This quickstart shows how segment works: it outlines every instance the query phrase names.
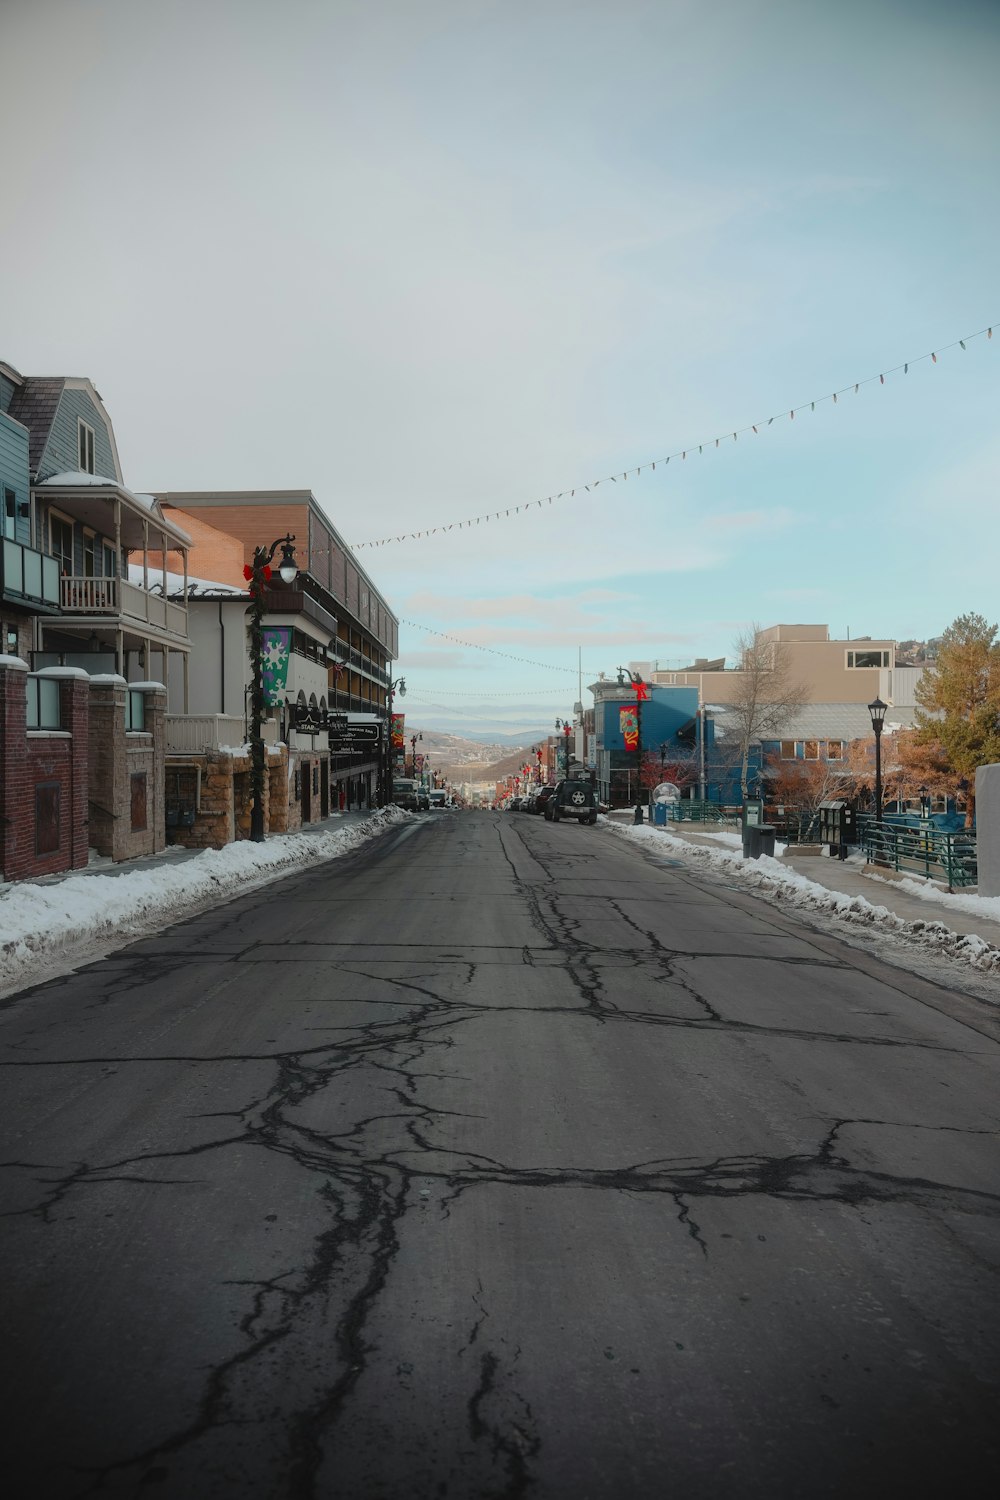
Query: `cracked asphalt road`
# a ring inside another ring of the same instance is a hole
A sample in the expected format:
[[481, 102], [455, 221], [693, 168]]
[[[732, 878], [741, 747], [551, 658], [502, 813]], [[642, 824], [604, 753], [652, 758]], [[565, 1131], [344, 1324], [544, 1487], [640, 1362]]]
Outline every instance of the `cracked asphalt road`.
[[4, 1150], [0, 1173], [4, 1474], [17, 1497], [158, 1496], [168, 1500], [424, 1500], [469, 1497], [611, 1500], [693, 1494], [722, 1498], [997, 1493], [1000, 1374], [1000, 1027], [987, 1006], [870, 958], [718, 881], [653, 861], [594, 829], [472, 814], [431, 817], [386, 834], [354, 855], [282, 881], [6, 1002], [1, 1012]]

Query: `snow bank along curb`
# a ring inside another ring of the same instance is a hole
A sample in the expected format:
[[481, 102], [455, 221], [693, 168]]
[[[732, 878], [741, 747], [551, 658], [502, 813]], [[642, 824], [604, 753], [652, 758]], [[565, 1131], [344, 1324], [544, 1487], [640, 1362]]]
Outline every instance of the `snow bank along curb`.
[[197, 910], [256, 887], [293, 870], [343, 856], [397, 822], [409, 821], [409, 814], [390, 806], [359, 822], [313, 834], [278, 835], [261, 843], [241, 841], [217, 850], [208, 850], [182, 863], [166, 862], [162, 867], [130, 870], [120, 875], [83, 875], [44, 885], [20, 883], [0, 889], [0, 995], [31, 983], [39, 966], [61, 957], [71, 958], [75, 949], [93, 945], [111, 948], [131, 939], [158, 931]]
[[[756, 890], [766, 898], [780, 898], [782, 904], [790, 904], [806, 910], [824, 911], [846, 921], [886, 930], [942, 954], [968, 963], [983, 972], [1000, 974], [1000, 948], [977, 936], [954, 933], [943, 921], [908, 921], [862, 897], [831, 890], [788, 869], [773, 857], [744, 861], [741, 849], [714, 849], [698, 846], [656, 828], [622, 825], [602, 818], [605, 827], [616, 836], [668, 851], [694, 864], [707, 865]], [[972, 901], [986, 898], [953, 898], [963, 909], [976, 911]], [[927, 893], [913, 882], [903, 881], [902, 888], [926, 897]]]

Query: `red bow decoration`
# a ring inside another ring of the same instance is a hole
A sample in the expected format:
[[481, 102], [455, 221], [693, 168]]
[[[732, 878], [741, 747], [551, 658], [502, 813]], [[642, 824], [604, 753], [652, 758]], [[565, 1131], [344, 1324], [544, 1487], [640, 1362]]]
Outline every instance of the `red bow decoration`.
[[649, 685], [641, 680], [635, 684], [637, 701], [648, 701], [650, 697]]

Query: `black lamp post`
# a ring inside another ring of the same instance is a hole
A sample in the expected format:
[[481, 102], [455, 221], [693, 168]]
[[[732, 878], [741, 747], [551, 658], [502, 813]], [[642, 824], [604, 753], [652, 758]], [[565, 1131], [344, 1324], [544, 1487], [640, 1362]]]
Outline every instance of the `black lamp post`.
[[557, 731], [562, 731], [564, 738], [565, 778], [569, 779], [570, 759], [570, 738], [572, 731], [572, 722], [563, 720], [557, 716], [555, 723], [555, 727]]
[[883, 859], [880, 825], [882, 820], [882, 779], [881, 756], [881, 736], [888, 705], [878, 697], [868, 706], [875, 738], [875, 818], [876, 832], [875, 836], [876, 850], [874, 858], [875, 863], [881, 863]]
[[881, 757], [881, 737], [888, 705], [877, 697], [868, 707], [875, 739], [875, 820], [878, 825], [882, 820], [882, 780]]
[[397, 690], [400, 696], [405, 696], [406, 690], [405, 676], [390, 680], [388, 694], [388, 712], [385, 730], [385, 739], [383, 763], [384, 768], [381, 806], [386, 806], [392, 802], [393, 790], [393, 767], [394, 747], [392, 741], [392, 728], [394, 696]]
[[643, 808], [641, 779], [642, 765], [642, 703], [648, 691], [647, 686], [640, 674], [634, 673], [630, 670], [620, 666], [617, 670], [619, 686], [624, 686], [626, 680], [636, 688], [637, 742], [637, 780], [634, 824], [640, 824], [643, 820]]
[[667, 749], [668, 747], [666, 741], [660, 744], [660, 758], [661, 780], [662, 783], [665, 772], [665, 762]]
[[252, 563], [244, 567], [244, 574], [248, 581], [250, 598], [251, 724], [250, 733], [251, 755], [251, 787], [252, 799], [250, 825], [250, 841], [262, 842], [265, 838], [263, 794], [264, 787], [265, 750], [262, 732], [264, 693], [262, 658], [263, 640], [264, 591], [272, 573], [270, 564], [279, 546], [282, 550], [278, 573], [285, 584], [294, 583], [299, 571], [295, 560], [294, 535], [287, 534], [272, 543], [269, 548], [259, 547], [255, 549]]
[[422, 741], [422, 733], [412, 735], [410, 740], [411, 746], [411, 775], [415, 781], [417, 776], [416, 757], [416, 745], [418, 741]]

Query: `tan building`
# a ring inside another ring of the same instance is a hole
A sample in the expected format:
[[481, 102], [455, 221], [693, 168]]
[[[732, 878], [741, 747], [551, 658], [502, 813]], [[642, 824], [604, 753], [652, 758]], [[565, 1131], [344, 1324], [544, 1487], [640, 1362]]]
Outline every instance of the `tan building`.
[[[827, 624], [782, 624], [769, 627], [761, 632], [761, 640], [782, 646], [788, 664], [790, 681], [800, 683], [807, 694], [806, 702], [867, 704], [876, 698], [885, 682], [884, 672], [895, 667], [896, 641], [866, 637], [850, 640], [830, 639]], [[701, 659], [679, 670], [664, 670], [654, 667], [651, 680], [658, 685], [697, 687], [702, 705], [732, 703], [742, 675], [737, 668], [727, 668], [724, 657], [711, 660]]]

